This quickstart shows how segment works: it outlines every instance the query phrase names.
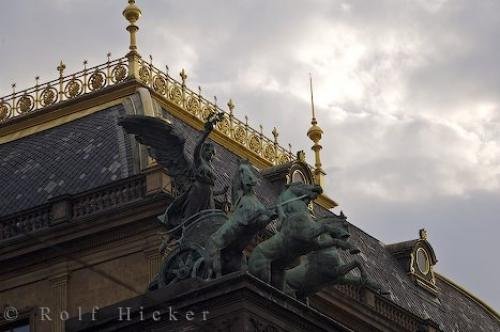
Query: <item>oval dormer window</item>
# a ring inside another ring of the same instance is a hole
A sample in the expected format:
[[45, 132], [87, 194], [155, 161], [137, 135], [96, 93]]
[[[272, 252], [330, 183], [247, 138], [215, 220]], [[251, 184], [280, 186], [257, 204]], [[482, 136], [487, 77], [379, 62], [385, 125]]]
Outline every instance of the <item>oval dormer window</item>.
[[416, 252], [416, 258], [417, 266], [420, 272], [425, 275], [429, 272], [430, 266], [429, 258], [427, 252], [422, 248], [418, 248]]
[[292, 181], [290, 182], [305, 183], [306, 183], [306, 179], [303, 173], [299, 170], [294, 170], [292, 174]]

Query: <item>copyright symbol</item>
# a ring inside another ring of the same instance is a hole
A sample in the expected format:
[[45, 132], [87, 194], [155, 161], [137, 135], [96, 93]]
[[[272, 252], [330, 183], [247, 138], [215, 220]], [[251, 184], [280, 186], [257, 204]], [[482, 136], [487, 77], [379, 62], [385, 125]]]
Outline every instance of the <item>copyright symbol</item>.
[[4, 310], [4, 314], [3, 315], [5, 320], [9, 321], [16, 320], [18, 317], [18, 311], [15, 307], [11, 306], [7, 306]]

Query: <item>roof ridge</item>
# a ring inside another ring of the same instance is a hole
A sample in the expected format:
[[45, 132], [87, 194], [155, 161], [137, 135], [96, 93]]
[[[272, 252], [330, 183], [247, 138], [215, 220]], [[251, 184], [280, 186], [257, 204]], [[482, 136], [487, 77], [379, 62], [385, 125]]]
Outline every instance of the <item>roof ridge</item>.
[[475, 302], [500, 323], [500, 314], [494, 309], [492, 307], [465, 288], [449, 278], [437, 272], [434, 272], [436, 277], [442, 281], [455, 289], [470, 299]]

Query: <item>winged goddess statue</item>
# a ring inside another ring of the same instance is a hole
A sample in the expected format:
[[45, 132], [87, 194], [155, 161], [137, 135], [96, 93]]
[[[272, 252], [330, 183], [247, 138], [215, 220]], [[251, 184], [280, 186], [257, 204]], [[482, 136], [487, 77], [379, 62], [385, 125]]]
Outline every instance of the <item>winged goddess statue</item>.
[[227, 188], [218, 192], [214, 192], [215, 181], [216, 175], [212, 164], [212, 160], [215, 154], [215, 148], [213, 143], [206, 140], [218, 121], [223, 120], [223, 113], [214, 113], [205, 121], [204, 130], [196, 145], [192, 159], [188, 158], [184, 149], [185, 139], [179, 129], [171, 124], [166, 122], [159, 118], [140, 115], [130, 115], [121, 119], [119, 123], [128, 134], [133, 134], [138, 142], [147, 146], [150, 156], [156, 160], [166, 171], [173, 181], [180, 194], [167, 208], [163, 216], [158, 219], [170, 229], [179, 226], [184, 220], [202, 210], [215, 208], [214, 201], [214, 194], [224, 194]]

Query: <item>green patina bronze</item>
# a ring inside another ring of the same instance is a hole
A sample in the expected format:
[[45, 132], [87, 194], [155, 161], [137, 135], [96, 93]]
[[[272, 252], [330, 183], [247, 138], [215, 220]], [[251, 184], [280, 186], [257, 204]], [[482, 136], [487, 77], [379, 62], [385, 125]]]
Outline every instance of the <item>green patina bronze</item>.
[[[215, 179], [216, 175], [212, 164], [212, 160], [216, 152], [213, 143], [206, 140], [216, 125], [224, 116], [220, 113], [213, 113], [204, 124], [204, 130], [196, 145], [192, 158], [187, 157], [184, 149], [185, 139], [179, 129], [171, 124], [166, 122], [159, 118], [140, 115], [130, 115], [121, 119], [119, 123], [127, 133], [135, 135], [137, 141], [147, 146], [149, 154], [163, 167], [171, 177], [175, 187], [179, 194], [176, 198], [167, 208], [163, 216], [159, 218], [162, 223], [166, 225], [168, 229], [179, 227], [182, 222], [200, 211], [207, 209], [214, 209], [214, 195], [224, 194], [227, 188], [214, 192]], [[181, 233], [172, 233], [176, 237], [181, 237]]]
[[[348, 241], [350, 235], [346, 219], [339, 218], [337, 222], [337, 226], [332, 228], [332, 232], [325, 234], [320, 237], [321, 241], [333, 243], [333, 246], [311, 252], [305, 258], [303, 263], [298, 266], [291, 269], [286, 272], [286, 284], [288, 288], [292, 290], [295, 296], [302, 301], [306, 301], [306, 298], [314, 294], [318, 291], [327, 286], [332, 286], [338, 284], [345, 285], [366, 286], [381, 294], [387, 294], [384, 290], [367, 276], [365, 269], [360, 261], [354, 258], [347, 264], [341, 256], [340, 250], [348, 250], [352, 255], [361, 252], [352, 246]], [[358, 269], [360, 276], [349, 274], [353, 269]], [[344, 217], [342, 213], [340, 217]]]
[[279, 289], [284, 290], [285, 271], [300, 264], [300, 257], [312, 251], [332, 246], [337, 244], [337, 239], [322, 240], [319, 235], [333, 232], [338, 222], [338, 216], [324, 218], [321, 222], [315, 222], [307, 205], [318, 196], [322, 191], [319, 186], [300, 183], [291, 183], [279, 196], [277, 208], [279, 216], [279, 222], [276, 233], [270, 238], [260, 243], [251, 254], [248, 264], [251, 273]]
[[[272, 236], [255, 247], [248, 261], [249, 272], [281, 290], [290, 290], [298, 299], [303, 300], [327, 285], [340, 284], [350, 284], [366, 286], [381, 292], [381, 288], [368, 278], [362, 264], [355, 259], [345, 264], [340, 251], [349, 251], [352, 255], [360, 252], [348, 241], [349, 235], [347, 220], [343, 214], [316, 219], [312, 215], [308, 206], [322, 191], [320, 186], [302, 183], [293, 183], [286, 185], [275, 206], [267, 209], [253, 192], [258, 180], [255, 169], [246, 161], [240, 161], [233, 177], [231, 194], [232, 208], [228, 213], [214, 208], [214, 195], [225, 193], [227, 188], [218, 192], [214, 188], [216, 174], [212, 164], [215, 151], [214, 144], [206, 140], [216, 124], [223, 117], [219, 114], [213, 114], [205, 123], [203, 132], [195, 148], [192, 158], [186, 157], [184, 149], [185, 140], [177, 128], [161, 119], [144, 116], [128, 116], [119, 122], [129, 134], [134, 134], [139, 142], [148, 146], [150, 155], [163, 167], [172, 178], [178, 194], [159, 219], [167, 228], [168, 237], [162, 247], [170, 247], [169, 253], [164, 259], [159, 273], [148, 289], [163, 287], [191, 278], [210, 280], [232, 272], [239, 271], [247, 265], [244, 251], [260, 232], [273, 220], [277, 218], [276, 232]], [[359, 276], [348, 274], [358, 268]]]
[[232, 182], [232, 209], [229, 214], [227, 222], [222, 225], [215, 233], [210, 236], [207, 245], [209, 255], [213, 270], [217, 276], [240, 270], [245, 261], [245, 257], [242, 252], [254, 238], [257, 233], [265, 228], [269, 222], [277, 216], [273, 209], [267, 209], [260, 201], [255, 194], [254, 189], [257, 183], [257, 178], [253, 167], [246, 161], [241, 161]]

